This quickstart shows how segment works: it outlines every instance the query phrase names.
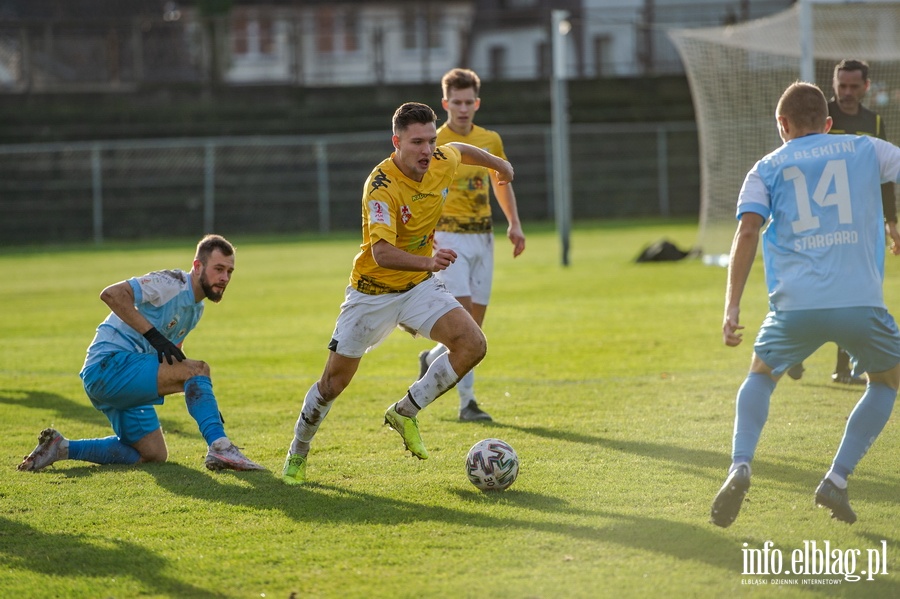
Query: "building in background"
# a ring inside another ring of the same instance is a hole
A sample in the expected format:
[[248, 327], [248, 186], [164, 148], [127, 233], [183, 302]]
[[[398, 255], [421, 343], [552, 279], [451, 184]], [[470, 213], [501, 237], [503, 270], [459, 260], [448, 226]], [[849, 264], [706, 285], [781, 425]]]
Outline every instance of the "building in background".
[[544, 80], [550, 73], [550, 20], [553, 9], [567, 10], [571, 27], [568, 37], [569, 75], [576, 78], [631, 77], [684, 72], [682, 65], [665, 32], [668, 28], [715, 25], [761, 17], [788, 8], [794, 0], [449, 0], [292, 1], [288, 0], [0, 0], [0, 92], [133, 89], [142, 85], [189, 83], [239, 85], [277, 84], [310, 87], [433, 82], [447, 69], [461, 65], [473, 68], [490, 80]]

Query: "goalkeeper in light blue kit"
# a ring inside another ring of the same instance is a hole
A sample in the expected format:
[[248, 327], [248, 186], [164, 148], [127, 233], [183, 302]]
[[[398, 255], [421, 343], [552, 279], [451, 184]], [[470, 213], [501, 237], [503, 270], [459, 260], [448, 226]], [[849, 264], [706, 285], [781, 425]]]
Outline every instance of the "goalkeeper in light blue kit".
[[745, 178], [737, 203], [738, 225], [731, 250], [723, 327], [723, 342], [731, 347], [741, 344], [740, 301], [755, 257], [763, 224], [763, 253], [770, 308], [756, 338], [750, 371], [737, 393], [731, 468], [711, 507], [711, 522], [725, 528], [735, 520], [750, 485], [750, 468], [776, 383], [788, 368], [803, 361], [825, 342], [835, 342], [848, 351], [856, 363], [855, 372], [867, 373], [867, 389], [851, 413], [831, 467], [815, 491], [815, 504], [830, 509], [833, 518], [852, 524], [857, 519], [848, 499], [847, 480], [889, 419], [900, 384], [900, 331], [885, 307], [882, 292], [885, 252], [881, 183], [900, 179], [900, 147], [870, 136], [827, 135], [831, 125], [825, 97], [816, 85], [798, 82], [788, 87], [779, 101], [775, 114], [783, 145], [759, 161]]
[[187, 334], [195, 328], [204, 311], [203, 299], [220, 302], [234, 270], [234, 247], [224, 237], [208, 234], [198, 244], [190, 273], [179, 270], [156, 271], [111, 285], [102, 291], [100, 298], [112, 311], [100, 325], [89, 348], [81, 374], [85, 390], [93, 405], [107, 416], [116, 435], [96, 439], [68, 440], [52, 427], [40, 432], [37, 446], [17, 468], [21, 471], [38, 471], [60, 460], [70, 459], [102, 464], [129, 464], [166, 461], [168, 452], [155, 405], [163, 404], [164, 396], [184, 391], [188, 412], [196, 422], [208, 446], [205, 464], [209, 470], [263, 470], [261, 466], [246, 458], [225, 434], [223, 421], [213, 392], [209, 366], [205, 362], [186, 358], [181, 346]]

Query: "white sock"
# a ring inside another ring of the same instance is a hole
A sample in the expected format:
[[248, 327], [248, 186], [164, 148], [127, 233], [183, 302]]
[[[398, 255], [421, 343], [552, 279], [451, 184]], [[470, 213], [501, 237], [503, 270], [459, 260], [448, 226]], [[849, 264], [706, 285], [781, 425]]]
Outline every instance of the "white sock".
[[444, 352], [436, 358], [424, 376], [409, 387], [408, 396], [401, 400], [404, 416], [408, 412], [415, 412], [408, 415], [413, 416], [455, 385], [459, 378], [458, 374], [454, 371], [450, 363], [448, 353]]
[[430, 350], [426, 356], [426, 362], [429, 366], [441, 355], [448, 351], [447, 347], [439, 343]]
[[840, 489], [846, 489], [848, 485], [847, 484], [847, 480], [834, 472], [833, 470], [829, 470], [829, 472], [825, 476]]
[[750, 464], [747, 462], [738, 462], [732, 464], [729, 469], [728, 472], [729, 475], [736, 470], [739, 466], [744, 465], [746, 465], [750, 470]]
[[333, 404], [333, 401], [325, 402], [318, 390], [318, 381], [310, 387], [305, 397], [304, 403], [294, 429], [295, 436], [290, 449], [291, 454], [299, 453], [304, 456], [308, 454], [310, 444], [318, 429]]
[[470, 402], [475, 400], [474, 389], [474, 382], [475, 378], [474, 373], [474, 369], [472, 369], [461, 378], [457, 383], [457, 387], [460, 403], [460, 409], [465, 408]]

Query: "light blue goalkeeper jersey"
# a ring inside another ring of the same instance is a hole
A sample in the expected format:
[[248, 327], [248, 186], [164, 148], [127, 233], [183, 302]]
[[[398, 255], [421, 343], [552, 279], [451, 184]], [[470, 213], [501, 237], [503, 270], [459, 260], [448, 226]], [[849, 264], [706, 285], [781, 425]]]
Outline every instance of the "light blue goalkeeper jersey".
[[771, 310], [790, 310], [850, 307], [884, 307], [882, 290], [885, 250], [885, 239], [880, 184], [887, 181], [896, 181], [900, 175], [900, 149], [880, 139], [864, 136], [810, 134], [789, 141], [756, 163], [745, 179], [738, 199], [737, 216], [752, 212], [770, 220], [763, 234], [763, 255]]
[[[194, 329], [203, 313], [204, 304], [195, 300], [189, 273], [179, 270], [162, 270], [127, 280], [133, 291], [137, 310], [167, 338], [177, 345], [181, 343], [190, 331]], [[100, 360], [109, 353], [123, 351], [141, 353], [157, 353], [155, 349], [146, 340], [143, 335], [126, 324], [113, 312], [98, 326], [95, 337], [88, 348], [83, 370]]]

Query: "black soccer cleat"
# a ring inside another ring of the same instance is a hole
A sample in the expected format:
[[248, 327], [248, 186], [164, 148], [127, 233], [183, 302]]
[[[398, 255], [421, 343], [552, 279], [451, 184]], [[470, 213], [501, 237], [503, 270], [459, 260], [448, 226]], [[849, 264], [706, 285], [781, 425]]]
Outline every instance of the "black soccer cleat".
[[832, 375], [832, 381], [839, 384], [850, 385], [867, 385], [867, 379], [862, 377], [855, 377], [848, 371], [835, 371]]
[[419, 375], [417, 380], [420, 380], [426, 373], [429, 367], [427, 359], [430, 350], [423, 350], [418, 354], [419, 366]]
[[832, 518], [851, 524], [857, 520], [857, 516], [851, 507], [849, 502], [849, 498], [847, 489], [839, 489], [830, 479], [826, 478], [822, 480], [815, 493], [815, 502], [817, 506], [831, 509], [832, 513]]
[[745, 463], [739, 465], [729, 475], [716, 496], [712, 505], [710, 522], [725, 529], [734, 522], [740, 510], [742, 503], [750, 485], [750, 465]]
[[791, 367], [786, 371], [789, 377], [794, 380], [800, 380], [802, 377], [805, 370], [803, 363], [801, 363]]
[[492, 421], [492, 417], [478, 406], [477, 402], [474, 399], [469, 401], [467, 405], [459, 411], [459, 420], [465, 422], [486, 421]]

